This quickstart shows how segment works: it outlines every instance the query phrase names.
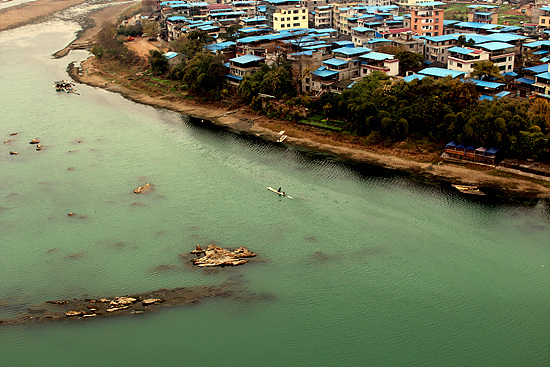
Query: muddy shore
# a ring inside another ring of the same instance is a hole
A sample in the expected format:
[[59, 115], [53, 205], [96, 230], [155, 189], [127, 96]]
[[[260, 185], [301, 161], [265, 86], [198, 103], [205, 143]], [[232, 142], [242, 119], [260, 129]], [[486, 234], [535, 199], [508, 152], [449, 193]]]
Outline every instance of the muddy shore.
[[463, 165], [443, 162], [434, 166], [434, 159], [439, 161], [439, 157], [419, 153], [420, 161], [393, 155], [369, 151], [355, 146], [354, 142], [344, 142], [333, 139], [330, 135], [310, 129], [306, 130], [286, 121], [277, 121], [258, 115], [244, 107], [230, 112], [226, 109], [182, 99], [174, 99], [164, 95], [152, 95], [142, 91], [129, 88], [126, 84], [127, 78], [113, 78], [112, 74], [108, 75], [101, 72], [101, 61], [91, 57], [81, 63], [81, 68], [70, 68], [70, 75], [75, 81], [119, 93], [129, 100], [175, 111], [197, 118], [209, 120], [215, 124], [270, 140], [275, 141], [280, 130], [285, 130], [288, 137], [284, 144], [290, 144], [321, 152], [334, 154], [348, 160], [372, 164], [389, 169], [423, 175], [433, 180], [487, 187], [504, 191], [520, 196], [543, 198], [550, 198], [550, 189], [536, 182], [517, 177], [502, 177], [493, 175], [497, 170], [493, 167], [485, 167], [481, 170]]

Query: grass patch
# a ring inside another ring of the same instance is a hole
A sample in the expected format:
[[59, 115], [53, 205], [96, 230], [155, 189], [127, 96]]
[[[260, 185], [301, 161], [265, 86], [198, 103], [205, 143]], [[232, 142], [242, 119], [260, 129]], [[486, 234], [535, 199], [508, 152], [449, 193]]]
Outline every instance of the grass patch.
[[345, 124], [345, 122], [337, 120], [329, 120], [325, 119], [322, 115], [314, 115], [304, 119], [300, 120], [299, 123], [306, 125], [312, 126], [328, 130], [340, 132], [342, 131]]

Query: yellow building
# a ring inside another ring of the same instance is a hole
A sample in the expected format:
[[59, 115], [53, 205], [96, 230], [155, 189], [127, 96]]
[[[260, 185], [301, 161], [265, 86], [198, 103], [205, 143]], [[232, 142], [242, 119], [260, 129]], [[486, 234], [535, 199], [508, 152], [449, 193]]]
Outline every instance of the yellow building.
[[288, 30], [286, 29], [308, 28], [308, 11], [306, 6], [301, 5], [300, 0], [268, 0], [266, 4], [266, 18], [267, 26], [275, 31]]

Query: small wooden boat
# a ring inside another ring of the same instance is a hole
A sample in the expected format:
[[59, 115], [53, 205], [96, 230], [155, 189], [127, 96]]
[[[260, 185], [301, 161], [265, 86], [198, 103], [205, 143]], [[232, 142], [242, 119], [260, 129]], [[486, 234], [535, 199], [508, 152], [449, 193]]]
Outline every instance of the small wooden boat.
[[278, 136], [277, 142], [279, 143], [282, 143], [288, 136], [283, 134], [285, 133], [285, 131], [281, 131], [277, 134]]
[[452, 186], [459, 191], [463, 193], [477, 195], [485, 195], [477, 186], [463, 185], [459, 185], [453, 184]]
[[276, 193], [282, 196], [286, 196], [286, 193], [283, 191], [279, 191], [276, 189], [271, 187], [267, 187], [268, 190]]

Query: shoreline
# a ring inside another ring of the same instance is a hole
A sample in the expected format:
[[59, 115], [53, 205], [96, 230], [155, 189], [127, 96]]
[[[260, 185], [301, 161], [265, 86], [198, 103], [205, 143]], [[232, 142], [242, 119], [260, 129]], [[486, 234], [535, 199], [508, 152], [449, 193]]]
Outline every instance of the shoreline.
[[[324, 132], [285, 121], [273, 120], [261, 115], [242, 106], [235, 110], [229, 110], [225, 107], [203, 104], [168, 95], [160, 95], [129, 88], [121, 80], [127, 81], [128, 75], [121, 74], [113, 81], [113, 74], [102, 75], [97, 59], [92, 56], [82, 62], [79, 69], [73, 65], [69, 68], [69, 76], [77, 82], [117, 93], [132, 101], [178, 112], [192, 117], [209, 120], [214, 124], [276, 142], [278, 131], [285, 130], [288, 137], [284, 143], [323, 153], [332, 154], [353, 162], [366, 163], [389, 169], [422, 176], [435, 181], [491, 188], [522, 197], [545, 199], [550, 199], [550, 188], [537, 183], [531, 178], [508, 172], [504, 174], [493, 167], [481, 167], [460, 163], [432, 164], [441, 160], [439, 155], [422, 152], [415, 153], [408, 149], [395, 149], [385, 151], [372, 146], [367, 149], [351, 139], [340, 138]], [[9, 8], [0, 10], [0, 31], [35, 22], [55, 12], [83, 2], [86, 0], [38, 0]], [[62, 57], [68, 54], [70, 50], [86, 48], [105, 24], [114, 23], [123, 12], [136, 4], [136, 1], [128, 1], [124, 0], [89, 13], [94, 25], [79, 32], [76, 39], [69, 43], [65, 48], [54, 53], [54, 57]], [[6, 28], [6, 22], [12, 24]]]
[[279, 131], [284, 130], [288, 137], [284, 143], [319, 152], [332, 154], [353, 162], [372, 164], [384, 168], [423, 176], [436, 181], [457, 184], [474, 185], [498, 190], [522, 197], [544, 199], [550, 198], [550, 189], [528, 179], [495, 176], [488, 173], [497, 170], [494, 168], [483, 170], [468, 168], [466, 164], [455, 164], [446, 162], [438, 165], [425, 161], [417, 161], [392, 155], [382, 154], [342, 144], [321, 132], [305, 131], [289, 122], [275, 120], [250, 112], [245, 106], [231, 112], [225, 108], [193, 102], [181, 99], [173, 100], [168, 96], [162, 95], [156, 96], [141, 90], [128, 88], [122, 83], [102, 75], [94, 55], [82, 62], [80, 68], [73, 66], [69, 69], [69, 76], [77, 82], [117, 93], [132, 101], [185, 114], [191, 117], [208, 120], [216, 125], [276, 142]]

